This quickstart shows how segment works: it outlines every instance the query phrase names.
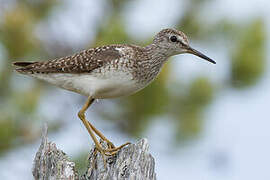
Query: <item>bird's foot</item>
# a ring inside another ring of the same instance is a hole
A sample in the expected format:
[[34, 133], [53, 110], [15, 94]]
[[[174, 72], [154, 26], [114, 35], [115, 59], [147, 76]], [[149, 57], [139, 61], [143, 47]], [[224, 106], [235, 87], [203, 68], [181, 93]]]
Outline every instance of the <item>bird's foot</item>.
[[103, 140], [105, 141], [107, 145], [107, 149], [114, 149], [115, 147], [115, 145], [110, 141], [106, 139], [107, 140]]
[[112, 144], [108, 144], [108, 148], [106, 150], [105, 148], [106, 154], [104, 155], [110, 156], [114, 155], [121, 149], [127, 145], [132, 144], [129, 142], [126, 143], [121, 145], [121, 146], [116, 147], [111, 143]]
[[107, 140], [106, 139], [107, 148], [104, 149], [105, 153], [106, 151], [105, 155], [110, 156], [114, 155], [115, 154], [122, 148], [131, 143], [129, 142], [128, 142], [124, 144], [120, 145], [122, 146], [115, 147], [115, 146], [111, 141]]
[[109, 141], [105, 143], [107, 143], [107, 148], [103, 148], [102, 146], [97, 144], [95, 147], [95, 152], [94, 150], [95, 157], [98, 151], [100, 153], [104, 163], [104, 167], [106, 170], [107, 166], [107, 165], [106, 161], [105, 156], [113, 156], [122, 148], [131, 143], [129, 142], [128, 142], [120, 146], [116, 147], [114, 146], [112, 142]]
[[106, 141], [107, 145], [107, 147], [105, 148], [101, 146], [96, 146], [97, 151], [104, 155], [108, 156], [112, 156], [116, 154], [119, 150], [126, 146], [127, 145], [132, 143], [128, 142], [124, 144], [120, 145], [122, 146], [115, 147], [113, 143], [109, 141]]

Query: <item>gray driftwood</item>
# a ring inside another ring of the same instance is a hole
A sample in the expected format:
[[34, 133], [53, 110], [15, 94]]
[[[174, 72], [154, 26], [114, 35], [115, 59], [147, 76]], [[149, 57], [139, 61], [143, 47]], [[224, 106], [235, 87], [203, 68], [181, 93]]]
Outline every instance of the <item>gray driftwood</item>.
[[34, 160], [33, 171], [33, 175], [35, 179], [48, 179], [52, 180], [61, 179], [67, 179], [71, 180], [75, 179], [90, 180], [128, 180], [126, 179], [135, 180], [156, 180], [156, 175], [154, 170], [155, 164], [154, 159], [148, 151], [149, 147], [146, 139], [141, 139], [135, 144], [131, 144], [123, 148], [114, 156], [110, 157], [106, 157], [106, 164], [107, 168], [104, 167], [103, 159], [99, 153], [95, 153], [93, 148], [90, 152], [88, 166], [86, 172], [82, 175], [78, 174], [75, 168], [75, 163], [69, 160], [68, 156], [61, 150], [57, 149], [56, 145], [53, 143], [48, 141], [47, 136], [47, 127], [45, 127], [43, 131], [42, 140], [41, 144]]

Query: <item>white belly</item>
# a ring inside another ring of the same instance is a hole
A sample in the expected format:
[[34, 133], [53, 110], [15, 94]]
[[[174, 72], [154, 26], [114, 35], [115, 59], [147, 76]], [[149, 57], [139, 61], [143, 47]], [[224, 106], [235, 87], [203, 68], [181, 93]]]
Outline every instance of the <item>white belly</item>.
[[48, 74], [33, 74], [32, 76], [37, 77], [35, 78], [41, 79], [55, 85], [68, 90], [73, 91], [86, 96], [90, 96], [97, 99], [111, 98], [130, 95], [141, 89], [132, 78], [131, 74], [124, 72], [117, 72], [115, 73], [111, 73], [110, 76], [97, 76], [89, 74], [60, 74], [56, 73]]

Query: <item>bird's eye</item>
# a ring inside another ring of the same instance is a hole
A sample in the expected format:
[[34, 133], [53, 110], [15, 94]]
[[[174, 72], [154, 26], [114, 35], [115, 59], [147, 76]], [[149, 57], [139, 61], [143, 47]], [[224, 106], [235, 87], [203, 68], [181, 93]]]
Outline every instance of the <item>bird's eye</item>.
[[173, 36], [170, 37], [170, 39], [172, 42], [176, 42], [177, 41], [177, 37], [173, 35]]

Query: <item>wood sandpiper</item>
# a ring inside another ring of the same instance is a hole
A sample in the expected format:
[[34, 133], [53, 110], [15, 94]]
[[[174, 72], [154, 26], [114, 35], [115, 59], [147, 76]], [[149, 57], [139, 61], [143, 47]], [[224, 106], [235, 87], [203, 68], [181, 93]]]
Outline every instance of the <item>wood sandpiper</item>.
[[[79, 117], [88, 131], [94, 142], [97, 150], [102, 154], [103, 160], [105, 155], [109, 156], [114, 154], [121, 148], [130, 143], [126, 143], [116, 148], [111, 141], [110, 141], [85, 118], [85, 112], [94, 101], [96, 99], [104, 99], [130, 95], [144, 88], [155, 79], [161, 70], [164, 64], [170, 56], [186, 53], [194, 54], [214, 64], [217, 63], [200, 52], [190, 47], [187, 37], [184, 33], [175, 29], [163, 29], [155, 36], [153, 41], [150, 45], [143, 47], [126, 44], [121, 44], [109, 45], [88, 49], [75, 54], [74, 55], [41, 62], [14, 62], [13, 64], [19, 67], [15, 70], [22, 74], [28, 75], [45, 81], [62, 88], [71, 91], [87, 96], [88, 98], [86, 102], [78, 114]], [[108, 144], [108, 148], [103, 148], [97, 139], [96, 135]]]

